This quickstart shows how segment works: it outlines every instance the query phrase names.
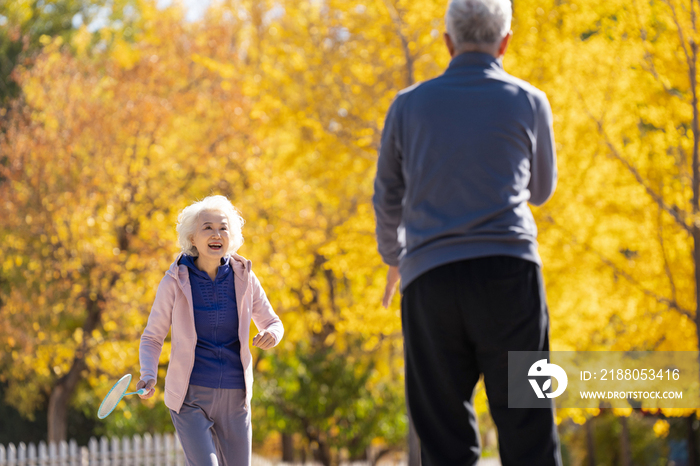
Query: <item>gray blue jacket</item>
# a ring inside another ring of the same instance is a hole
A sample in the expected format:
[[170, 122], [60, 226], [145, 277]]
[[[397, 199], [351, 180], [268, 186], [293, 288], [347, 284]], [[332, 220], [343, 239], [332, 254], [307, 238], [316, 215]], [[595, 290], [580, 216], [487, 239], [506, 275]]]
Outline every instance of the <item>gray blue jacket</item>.
[[467, 52], [454, 57], [443, 75], [400, 91], [388, 111], [382, 136], [373, 199], [376, 214], [379, 251], [385, 263], [400, 266], [402, 290], [414, 279], [431, 269], [446, 263], [484, 256], [503, 255], [519, 257], [541, 265], [536, 243], [537, 229], [528, 204], [540, 205], [547, 201], [555, 189], [557, 176], [551, 109], [545, 94], [529, 84], [506, 73], [497, 59], [485, 53]]

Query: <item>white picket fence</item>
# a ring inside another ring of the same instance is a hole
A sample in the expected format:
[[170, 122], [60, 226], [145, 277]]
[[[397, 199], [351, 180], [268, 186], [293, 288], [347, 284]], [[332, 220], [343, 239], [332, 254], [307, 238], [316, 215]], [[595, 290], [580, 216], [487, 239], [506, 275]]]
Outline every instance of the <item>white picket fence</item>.
[[[171, 434], [144, 434], [143, 436], [135, 435], [131, 437], [90, 439], [88, 446], [78, 446], [75, 440], [60, 442], [60, 444], [40, 442], [39, 445], [20, 443], [16, 446], [12, 444], [5, 446], [0, 444], [0, 466], [185, 466], [185, 460], [183, 451], [177, 435]], [[297, 466], [296, 464], [272, 462], [260, 456], [253, 454], [250, 466]], [[498, 459], [482, 459], [477, 466], [500, 466]], [[370, 463], [346, 463], [344, 466], [368, 466]], [[306, 463], [307, 466], [321, 466], [317, 463]], [[406, 464], [403, 460], [400, 465]]]
[[[131, 437], [90, 439], [88, 446], [78, 446], [76, 441], [53, 443], [40, 442], [38, 446], [31, 443], [27, 445], [23, 443], [5, 445], [0, 445], [0, 466], [163, 466], [185, 466], [184, 454], [177, 435], [169, 434], [144, 434], [143, 436], [135, 435]], [[253, 454], [252, 466], [273, 466], [272, 462]]]

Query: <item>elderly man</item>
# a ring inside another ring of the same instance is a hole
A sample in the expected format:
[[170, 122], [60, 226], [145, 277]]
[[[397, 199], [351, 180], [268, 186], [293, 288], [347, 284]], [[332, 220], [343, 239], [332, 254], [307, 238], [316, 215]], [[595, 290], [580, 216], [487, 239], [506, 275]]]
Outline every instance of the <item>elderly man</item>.
[[549, 349], [549, 321], [536, 238], [537, 229], [528, 204], [541, 205], [552, 195], [556, 182], [556, 163], [550, 104], [543, 92], [503, 71], [501, 61], [510, 41], [511, 4], [509, 0], [452, 0], [448, 7], [444, 39], [452, 59], [443, 75], [401, 91], [390, 107], [383, 130], [374, 195], [379, 252], [389, 267], [383, 305], [387, 307], [400, 277], [402, 292], [402, 319], [405, 342], [407, 402], [421, 443], [423, 465], [473, 465], [480, 457], [480, 443], [473, 403], [474, 387], [482, 373], [491, 412], [498, 430], [502, 465], [544, 466], [562, 464], [552, 406], [548, 409], [508, 409], [507, 351], [544, 351]]

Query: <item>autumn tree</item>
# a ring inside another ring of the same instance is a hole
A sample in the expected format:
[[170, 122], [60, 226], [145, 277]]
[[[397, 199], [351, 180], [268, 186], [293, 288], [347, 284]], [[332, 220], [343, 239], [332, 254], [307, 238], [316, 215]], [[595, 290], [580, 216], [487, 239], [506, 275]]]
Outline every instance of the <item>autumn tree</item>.
[[[381, 430], [388, 425], [401, 430], [401, 333], [396, 301], [388, 311], [380, 307], [385, 270], [376, 252], [371, 197], [379, 137], [387, 108], [399, 89], [440, 74], [450, 61], [441, 39], [445, 2], [392, 0], [307, 2], [234, 0], [214, 4], [201, 22], [183, 23], [175, 8], [158, 12], [150, 2], [138, 3], [139, 21], [130, 37], [109, 27], [93, 34], [82, 28], [70, 41], [76, 55], [52, 41], [31, 68], [17, 73], [23, 94], [13, 109], [0, 150], [12, 156], [2, 170], [1, 198], [4, 292], [0, 330], [12, 400], [27, 409], [52, 393], [55, 420], [81, 378], [91, 387], [107, 387], [109, 377], [135, 365], [136, 341], [158, 280], [175, 252], [172, 226], [176, 212], [193, 199], [214, 191], [229, 195], [246, 218], [244, 255], [249, 256], [288, 332], [282, 345], [258, 364], [259, 399], [272, 429], [302, 432], [329, 464], [353, 449], [353, 427], [342, 424], [351, 412], [368, 438], [385, 436], [387, 447], [399, 445], [395, 435]], [[514, 4], [513, 41], [504, 60], [504, 69], [546, 91], [552, 105], [559, 162], [559, 185], [552, 201], [535, 210], [552, 322], [552, 347], [556, 350], [698, 350], [698, 137], [696, 1], [520, 1]], [[363, 397], [390, 401], [383, 428], [361, 415]], [[596, 413], [580, 410], [558, 413], [581, 423]], [[336, 382], [338, 391], [325, 395], [328, 413], [315, 401]], [[99, 401], [85, 390], [80, 397], [87, 404]]]
[[[78, 56], [71, 56], [57, 40], [48, 45], [33, 67], [20, 73], [23, 100], [16, 103], [2, 148], [12, 155], [3, 187], [4, 214], [14, 219], [2, 228], [9, 249], [3, 272], [12, 280], [4, 310], [10, 317], [3, 325], [11, 399], [26, 411], [49, 396], [49, 440], [63, 438], [65, 409], [82, 378], [93, 390], [81, 390], [80, 402], [95, 405], [100, 402], [95, 388], [106, 387], [115, 375], [135, 365], [136, 345], [157, 282], [175, 251], [172, 226], [176, 212], [193, 199], [214, 190], [229, 194], [246, 219], [246, 247], [278, 312], [288, 313], [289, 345], [312, 334], [315, 345], [305, 357], [321, 354], [359, 358], [358, 367], [367, 367], [365, 349], [397, 354], [396, 315], [388, 312], [371, 319], [348, 313], [347, 306], [362, 306], [368, 271], [380, 271], [362, 258], [353, 274], [346, 271], [352, 237], [339, 247], [336, 241], [357, 210], [368, 216], [367, 206], [345, 196], [353, 190], [329, 178], [313, 176], [323, 168], [309, 167], [287, 147], [278, 153], [279, 143], [296, 138], [299, 133], [273, 127], [266, 105], [282, 100], [277, 96], [268, 98], [259, 85], [262, 77], [246, 66], [259, 66], [253, 40], [239, 25], [248, 19], [239, 11], [210, 15], [203, 23], [185, 24], [171, 9], [159, 14], [152, 5], [143, 4], [141, 32], [132, 41], [107, 28], [96, 33], [112, 46], [106, 53], [93, 48], [94, 39], [84, 28], [72, 41]], [[368, 385], [368, 375], [350, 372], [366, 393], [376, 393], [380, 386], [392, 389], [380, 398], [400, 400], [402, 381], [379, 357]], [[356, 236], [370, 245], [372, 225], [365, 220]], [[360, 340], [359, 330], [382, 326], [381, 334]], [[369, 429], [351, 443], [365, 444], [377, 430]], [[391, 423], [401, 412], [401, 402], [391, 406]], [[344, 154], [340, 170], [354, 163]], [[343, 411], [359, 400], [343, 399]], [[347, 332], [353, 344], [341, 345]], [[363, 166], [369, 168], [373, 161], [368, 157]]]
[[81, 25], [99, 26], [96, 21], [104, 26], [118, 21], [129, 36], [132, 30], [128, 28], [138, 19], [137, 10], [129, 0], [116, 0], [107, 5], [102, 2], [87, 0], [52, 0], [40, 1], [20, 0], [0, 2], [0, 105], [5, 106], [10, 98], [18, 97], [20, 88], [12, 76], [17, 65], [30, 66], [33, 58], [43, 48], [42, 37], [60, 37], [68, 44]]
[[98, 34], [116, 42], [107, 52], [89, 49], [90, 35], [85, 29], [73, 39], [79, 54], [75, 57], [64, 49], [60, 38], [50, 43], [30, 69], [19, 72], [22, 96], [16, 103], [0, 145], [10, 162], [2, 169], [0, 234], [6, 248], [2, 275], [7, 278], [0, 330], [5, 368], [2, 377], [9, 385], [8, 399], [27, 413], [47, 396], [50, 441], [65, 439], [67, 407], [79, 385], [94, 390], [93, 406], [119, 374], [135, 369], [139, 340], [156, 286], [177, 250], [174, 229], [176, 215], [183, 206], [214, 191], [228, 195], [236, 202], [239, 187], [246, 175], [242, 159], [250, 144], [248, 125], [246, 101], [234, 76], [224, 78], [210, 72], [203, 63], [215, 58], [235, 64], [236, 22], [224, 20], [206, 25], [187, 25], [175, 8], [157, 12], [154, 5], [143, 4], [142, 30], [135, 43], [123, 39], [116, 30], [103, 29]]
[[[698, 345], [695, 226], [697, 214], [696, 84], [695, 71], [695, 2], [515, 2], [514, 39], [503, 63], [506, 70], [546, 91], [553, 106], [561, 182], [552, 201], [536, 211], [552, 319], [552, 349], [696, 350]], [[293, 152], [292, 161], [303, 161], [313, 179], [332, 179], [334, 173], [318, 171], [319, 166], [345, 174], [344, 184], [331, 190], [343, 194], [334, 204], [338, 210], [356, 199], [363, 208], [340, 230], [346, 238], [358, 233], [371, 235], [372, 221], [367, 205], [374, 164], [363, 165], [365, 156], [374, 160], [385, 109], [401, 87], [437, 75], [449, 61], [440, 38], [444, 8], [443, 2], [328, 2], [321, 5], [283, 3], [284, 14], [255, 29], [269, 53], [257, 58], [263, 71], [259, 85], [270, 104], [265, 111], [275, 128], [287, 128], [277, 150]], [[373, 244], [356, 239], [348, 250], [336, 250], [332, 257], [364, 257]], [[381, 265], [374, 261], [371, 286], [381, 286], [383, 278], [375, 272]], [[275, 89], [284, 89], [282, 102], [274, 102]], [[360, 176], [348, 177], [354, 168]], [[582, 413], [572, 413], [580, 422]]]
[[[603, 350], [697, 350], [700, 337], [698, 305], [698, 155], [696, 48], [696, 2], [668, 1], [657, 2], [638, 0], [631, 2], [532, 2], [516, 2], [517, 28], [506, 66], [548, 92], [555, 116], [555, 131], [559, 152], [560, 183], [553, 201], [537, 212], [551, 311], [554, 349]], [[697, 458], [697, 433], [693, 433], [693, 409], [665, 413], [688, 416], [690, 458]]]
[[[438, 70], [428, 54], [434, 44], [438, 19], [422, 22], [437, 6], [437, 2], [422, 2], [412, 13], [402, 4], [376, 2], [364, 5], [344, 2], [311, 3], [242, 1], [212, 7], [211, 16], [224, 16], [233, 12], [248, 19], [246, 58], [252, 69], [244, 88], [249, 96], [257, 96], [252, 114], [260, 118], [261, 125], [255, 127], [261, 158], [254, 163], [265, 166], [275, 177], [257, 182], [258, 207], [251, 212], [248, 226], [253, 244], [251, 252], [270, 297], [283, 315], [288, 332], [279, 355], [266, 369], [269, 380], [284, 376], [271, 369], [298, 364], [296, 341], [307, 341], [306, 352], [339, 358], [370, 358], [373, 351], [393, 364], [382, 363], [378, 376], [370, 378], [369, 392], [376, 383], [399, 392], [403, 384], [385, 384], [403, 370], [401, 358], [391, 357], [403, 351], [397, 310], [384, 310], [379, 307], [385, 271], [376, 252], [371, 196], [377, 149], [385, 112], [397, 89]], [[273, 391], [294, 413], [306, 412], [303, 399], [294, 407], [292, 397]], [[314, 414], [310, 433], [334, 419], [323, 421]], [[223, 75], [229, 68], [227, 62], [210, 64]], [[406, 417], [401, 407], [390, 415]]]

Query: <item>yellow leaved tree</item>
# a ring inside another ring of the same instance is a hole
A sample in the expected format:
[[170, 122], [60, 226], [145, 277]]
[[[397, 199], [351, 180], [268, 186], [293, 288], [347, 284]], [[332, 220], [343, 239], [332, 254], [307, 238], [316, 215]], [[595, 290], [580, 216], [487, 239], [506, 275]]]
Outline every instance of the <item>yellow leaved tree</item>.
[[[143, 3], [139, 31], [135, 41], [124, 41], [121, 31], [104, 28], [98, 34], [110, 47], [104, 52], [79, 46], [77, 56], [62, 48], [60, 38], [48, 45], [30, 69], [18, 72], [23, 95], [14, 105], [0, 141], [0, 150], [8, 159], [1, 169], [0, 194], [1, 237], [4, 245], [2, 274], [7, 294], [3, 299], [3, 318], [0, 327], [4, 369], [2, 377], [9, 386], [8, 399], [27, 414], [48, 397], [48, 438], [52, 441], [65, 439], [67, 405], [81, 401], [95, 407], [117, 377], [137, 367], [138, 340], [145, 323], [157, 283], [177, 252], [174, 227], [178, 211], [191, 202], [213, 192], [228, 194], [235, 202], [239, 186], [245, 183], [244, 155], [254, 143], [249, 138], [248, 104], [234, 75], [224, 78], [207, 70], [206, 59], [226, 59], [235, 66], [237, 23], [224, 20], [204, 26], [184, 23], [178, 9], [156, 10], [155, 5]], [[77, 402], [74, 396], [77, 387], [88, 388]]]
[[[554, 350], [630, 350], [697, 351], [700, 337], [698, 302], [700, 227], [698, 220], [700, 177], [698, 165], [697, 41], [696, 2], [635, 0], [631, 2], [515, 2], [516, 24], [512, 50], [505, 60], [506, 68], [546, 91], [552, 104], [560, 170], [560, 184], [552, 201], [536, 212], [552, 319], [552, 338]], [[659, 415], [688, 417], [690, 459], [698, 460], [694, 410], [662, 410]], [[598, 410], [585, 411], [559, 412], [581, 422]], [[623, 465], [642, 461], [622, 448]]]

